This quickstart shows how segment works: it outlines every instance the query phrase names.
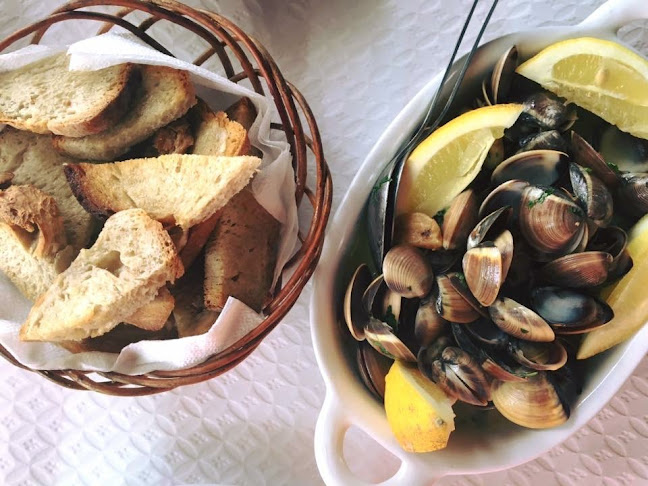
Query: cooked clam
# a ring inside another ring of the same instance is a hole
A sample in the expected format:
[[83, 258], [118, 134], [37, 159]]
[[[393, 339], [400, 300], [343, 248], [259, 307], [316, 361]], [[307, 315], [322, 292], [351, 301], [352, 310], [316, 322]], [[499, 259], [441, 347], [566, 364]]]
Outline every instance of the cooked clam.
[[514, 221], [518, 220], [519, 209], [522, 197], [522, 192], [529, 184], [528, 182], [519, 180], [510, 180], [503, 183], [489, 193], [482, 203], [479, 210], [479, 217], [483, 218], [501, 208], [507, 207], [511, 207], [511, 220]]
[[605, 183], [608, 187], [613, 188], [618, 184], [619, 180], [617, 173], [610, 167], [596, 150], [584, 139], [573, 130], [571, 133], [571, 152], [575, 163], [581, 166], [592, 170], [592, 173]]
[[425, 300], [420, 303], [416, 314], [414, 326], [414, 333], [418, 344], [423, 347], [427, 346], [434, 341], [441, 335], [448, 330], [448, 322], [440, 316], [436, 309], [435, 301], [431, 300]]
[[456, 249], [465, 246], [469, 234], [477, 222], [478, 212], [477, 198], [473, 190], [469, 189], [455, 197], [445, 214], [442, 227], [443, 239], [443, 248], [448, 249]]
[[416, 362], [416, 358], [410, 349], [392, 332], [392, 328], [387, 324], [371, 316], [365, 330], [365, 336], [367, 341], [374, 349], [390, 359], [398, 359], [410, 362]]
[[620, 171], [625, 172], [639, 173], [648, 171], [648, 141], [644, 139], [635, 137], [628, 133], [621, 131], [615, 126], [611, 125], [602, 133], [600, 144], [600, 153], [604, 160], [616, 166]]
[[434, 280], [434, 275], [431, 267], [421, 251], [410, 245], [398, 245], [391, 248], [385, 256], [383, 263], [383, 269], [385, 282], [390, 289], [395, 292], [406, 298], [423, 297], [428, 294], [432, 287]]
[[464, 254], [463, 261], [463, 269], [467, 285], [474, 296], [480, 304], [486, 307], [490, 306], [497, 297], [503, 281], [502, 266], [502, 256], [498, 248], [491, 242], [486, 242], [470, 249]]
[[397, 244], [408, 244], [420, 248], [435, 250], [441, 248], [442, 244], [442, 236], [441, 229], [435, 219], [423, 213], [416, 212], [403, 214], [396, 218], [394, 230], [394, 242]]
[[550, 130], [529, 135], [520, 140], [520, 148], [517, 153], [539, 150], [551, 150], [565, 153], [568, 151], [569, 147], [566, 141], [558, 130]]
[[447, 275], [439, 275], [436, 279], [436, 287], [434, 291], [434, 300], [437, 312], [441, 317], [450, 322], [465, 323], [474, 322], [480, 315], [477, 311], [456, 288]]
[[387, 289], [383, 275], [380, 275], [372, 280], [362, 295], [362, 306], [366, 315], [373, 315], [379, 313], [379, 308], [382, 307], [382, 297]]
[[393, 362], [393, 360], [376, 351], [367, 341], [359, 343], [357, 355], [358, 366], [363, 380], [369, 389], [373, 392], [380, 398], [384, 398], [385, 388], [385, 378]]
[[555, 340], [555, 333], [547, 322], [540, 316], [530, 309], [507, 297], [499, 297], [489, 308], [490, 316], [493, 322], [504, 332], [512, 336], [529, 341], [538, 342], [549, 342]]
[[484, 161], [484, 167], [488, 169], [493, 169], [499, 165], [504, 159], [505, 151], [504, 140], [505, 139], [501, 138], [494, 140], [494, 141], [490, 148]]
[[489, 349], [503, 349], [507, 346], [509, 338], [507, 334], [505, 333], [488, 318], [481, 318], [471, 323], [463, 324], [463, 329], [470, 337], [474, 343], [479, 346], [484, 344], [488, 345]]
[[504, 230], [493, 242], [501, 254], [502, 264], [502, 282], [506, 279], [512, 263], [514, 250], [514, 243], [512, 233], [508, 230]]
[[484, 217], [473, 229], [468, 236], [467, 245], [467, 249], [469, 250], [475, 247], [485, 240], [487, 236], [494, 235], [499, 235], [505, 226], [510, 212], [510, 206], [503, 206]]
[[575, 290], [555, 287], [540, 287], [532, 290], [531, 297], [533, 309], [544, 319], [548, 322], [556, 334], [577, 334], [589, 331], [601, 326], [611, 320], [614, 314], [612, 310], [607, 304], [592, 296]]
[[570, 406], [562, 400], [557, 390], [547, 377], [547, 372], [538, 372], [538, 374], [530, 377], [521, 382], [505, 382], [497, 380], [493, 381], [491, 389], [492, 400], [497, 410], [509, 420], [523, 427], [540, 429], [554, 427], [566, 422], [570, 414]]
[[581, 240], [585, 223], [585, 216], [579, 206], [558, 191], [551, 187], [529, 186], [524, 190], [520, 208], [519, 223], [520, 230], [528, 244], [541, 254], [552, 255], [563, 255], [571, 252], [577, 247]]
[[608, 277], [608, 281], [617, 279], [626, 274], [633, 267], [633, 262], [627, 249], [628, 237], [627, 233], [619, 227], [613, 226], [599, 229], [596, 233], [590, 240], [588, 244], [588, 249], [594, 251], [602, 251], [611, 254], [613, 258], [609, 268]]
[[557, 285], [575, 288], [593, 287], [602, 284], [607, 280], [609, 271], [613, 258], [611, 254], [599, 251], [585, 251], [585, 252], [569, 254], [555, 260], [543, 266], [538, 275], [545, 281]]
[[595, 222], [597, 226], [607, 226], [612, 218], [613, 212], [613, 203], [612, 196], [610, 192], [602, 181], [588, 170], [574, 163], [570, 163], [569, 168], [569, 174], [572, 187], [575, 195], [580, 205], [585, 211], [588, 217]]
[[344, 318], [351, 334], [356, 340], [360, 341], [364, 340], [364, 329], [369, 320], [369, 316], [363, 306], [362, 299], [363, 294], [371, 282], [371, 273], [367, 265], [363, 264], [356, 269], [346, 290], [344, 301]]
[[450, 396], [465, 402], [481, 406], [487, 405], [490, 400], [490, 381], [480, 366], [471, 355], [456, 347], [446, 347], [441, 354], [440, 358], [430, 363], [424, 361], [419, 363], [419, 367], [426, 376], [436, 383]]
[[491, 77], [491, 82], [492, 104], [502, 103], [508, 97], [511, 87], [514, 74], [518, 64], [518, 51], [515, 45], [507, 50], [500, 58], [494, 67]]
[[509, 180], [519, 180], [526, 181], [532, 184], [541, 185], [550, 185], [557, 181], [566, 165], [567, 154], [554, 150], [548, 150], [534, 150], [518, 153], [510, 157], [497, 166], [493, 172], [491, 178], [491, 182], [497, 186]]
[[509, 341], [508, 346], [509, 354], [517, 361], [521, 364], [529, 368], [540, 371], [557, 370], [561, 368], [566, 364], [568, 357], [567, 351], [558, 341], [554, 341], [546, 343], [533, 342], [524, 340], [514, 339]]
[[524, 111], [520, 117], [521, 120], [535, 124], [544, 130], [549, 130], [560, 129], [566, 121], [568, 111], [564, 103], [554, 95], [548, 92], [536, 92], [527, 97], [523, 103], [524, 107]]
[[618, 192], [619, 197], [623, 203], [623, 208], [629, 212], [639, 216], [648, 213], [648, 173], [628, 173], [621, 176], [621, 183]]

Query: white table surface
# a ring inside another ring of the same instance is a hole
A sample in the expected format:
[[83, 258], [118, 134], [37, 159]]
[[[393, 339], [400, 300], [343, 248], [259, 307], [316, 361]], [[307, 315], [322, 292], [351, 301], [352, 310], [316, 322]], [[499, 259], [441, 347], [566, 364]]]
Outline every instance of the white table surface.
[[[160, 395], [140, 398], [115, 398], [88, 392], [70, 391], [2, 361], [0, 367], [0, 484], [24, 485], [77, 484], [157, 484], [322, 485], [313, 456], [313, 431], [325, 390], [312, 350], [308, 318], [310, 284], [288, 316], [244, 363], [222, 377]], [[334, 183], [334, 211], [366, 153], [399, 110], [446, 61], [470, 2], [466, 0], [222, 0], [186, 1], [229, 16], [268, 48], [288, 79], [298, 86], [310, 103], [318, 121]], [[648, 485], [648, 359], [644, 359], [632, 378], [595, 419], [567, 441], [536, 460], [510, 470], [477, 476], [448, 477], [439, 482], [443, 485]], [[552, 23], [573, 24], [587, 15], [603, 0], [501, 0], [485, 38]], [[364, 478], [377, 480], [396, 468], [395, 462], [361, 433], [352, 430], [345, 445], [355, 471]], [[56, 0], [0, 1], [0, 36], [41, 17], [63, 2]], [[648, 35], [638, 26], [629, 29], [628, 38], [647, 53]]]

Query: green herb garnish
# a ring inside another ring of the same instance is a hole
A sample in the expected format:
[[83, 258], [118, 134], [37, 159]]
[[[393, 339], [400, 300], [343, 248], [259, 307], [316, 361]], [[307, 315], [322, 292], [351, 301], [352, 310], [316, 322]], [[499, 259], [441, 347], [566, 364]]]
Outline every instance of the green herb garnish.
[[389, 305], [386, 310], [384, 317], [383, 315], [383, 320], [395, 331], [399, 330], [398, 329], [398, 321], [394, 313], [391, 305]]
[[385, 176], [377, 182], [374, 186], [371, 191], [371, 195], [374, 199], [378, 197], [378, 192], [381, 187], [385, 184], [389, 183], [392, 179], [388, 176]]
[[437, 223], [441, 226], [443, 225], [444, 218], [448, 208], [443, 208], [445, 209], [440, 210], [434, 215], [433, 219], [435, 219]]
[[530, 201], [527, 204], [529, 208], [533, 208], [535, 205], [544, 203], [547, 198], [555, 192], [555, 188], [547, 187], [549, 188], [544, 189], [543, 192], [536, 200]]
[[529, 332], [529, 330], [524, 328], [520, 328], [520, 331], [524, 334], [530, 333]]
[[610, 162], [606, 162], [607, 166], [616, 174], [620, 174], [621, 172], [617, 164], [612, 163]]
[[582, 171], [588, 173], [592, 173], [592, 169], [588, 167], [581, 167]]

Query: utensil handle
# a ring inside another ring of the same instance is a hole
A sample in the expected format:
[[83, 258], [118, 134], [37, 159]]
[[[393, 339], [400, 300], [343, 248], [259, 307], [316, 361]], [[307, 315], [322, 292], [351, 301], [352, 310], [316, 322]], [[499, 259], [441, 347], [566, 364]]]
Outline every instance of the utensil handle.
[[648, 19], [648, 0], [608, 0], [579, 24], [579, 27], [584, 27], [588, 29], [607, 31], [615, 34], [620, 28], [634, 20]]
[[344, 458], [343, 451], [344, 437], [352, 423], [339, 404], [339, 400], [331, 392], [327, 394], [316, 425], [314, 440], [316, 462], [323, 480], [329, 486], [336, 486], [340, 485], [349, 486], [432, 486], [439, 478], [424, 476], [417, 472], [416, 468], [409, 463], [405, 454], [399, 457], [401, 465], [396, 474], [381, 483], [368, 483], [355, 476], [350, 470]]

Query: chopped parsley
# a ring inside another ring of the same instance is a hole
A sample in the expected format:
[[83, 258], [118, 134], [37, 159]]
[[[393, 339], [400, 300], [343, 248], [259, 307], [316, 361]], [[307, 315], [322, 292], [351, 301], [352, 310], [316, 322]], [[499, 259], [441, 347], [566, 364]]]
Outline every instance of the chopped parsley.
[[433, 217], [439, 225], [440, 226], [442, 226], [444, 220], [445, 214], [446, 213], [448, 208], [444, 208], [444, 209], [438, 211]]
[[529, 330], [525, 328], [520, 328], [520, 331], [524, 334], [530, 333], [529, 332]]
[[592, 169], [588, 167], [581, 167], [582, 171], [586, 173], [592, 173]]
[[550, 187], [543, 189], [543, 192], [536, 200], [530, 201], [527, 204], [529, 208], [532, 208], [538, 204], [540, 204], [544, 203], [547, 198], [551, 195], [555, 193], [555, 188]]
[[392, 180], [390, 176], [384, 176], [383, 178], [378, 181], [377, 182], [374, 186], [371, 191], [371, 195], [375, 200], [378, 196], [378, 192], [382, 186], [388, 183]]
[[384, 317], [384, 321], [395, 331], [399, 330], [398, 329], [398, 321], [394, 313], [391, 305], [389, 305], [386, 311]]
[[620, 174], [621, 172], [617, 164], [612, 163], [610, 162], [606, 162], [607, 166], [616, 174]]

